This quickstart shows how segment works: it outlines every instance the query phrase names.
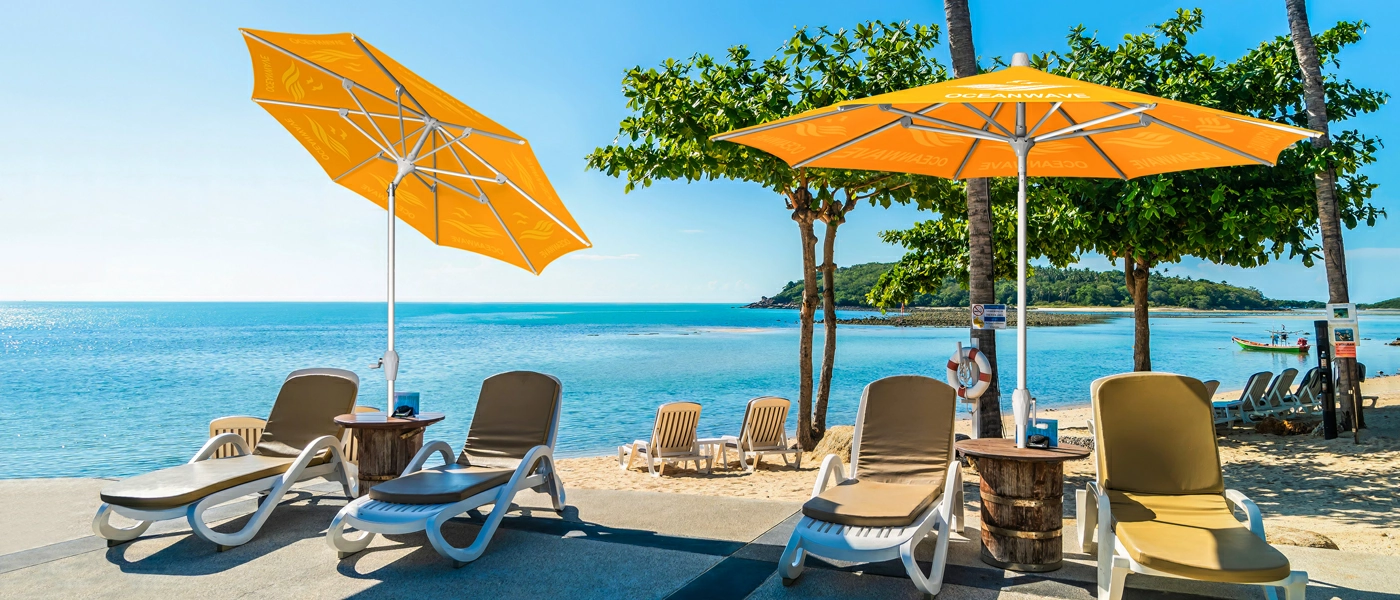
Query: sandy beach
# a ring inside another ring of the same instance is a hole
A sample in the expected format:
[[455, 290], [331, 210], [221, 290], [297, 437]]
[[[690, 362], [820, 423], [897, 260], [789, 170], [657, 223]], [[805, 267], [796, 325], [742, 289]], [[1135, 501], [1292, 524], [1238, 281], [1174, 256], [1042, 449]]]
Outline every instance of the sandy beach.
[[[1331, 540], [1340, 550], [1400, 556], [1400, 483], [1394, 475], [1400, 471], [1400, 376], [1368, 380], [1363, 386], [1364, 394], [1379, 396], [1377, 408], [1365, 410], [1368, 425], [1358, 446], [1347, 433], [1332, 441], [1306, 435], [1283, 437], [1236, 430], [1218, 439], [1227, 487], [1242, 490], [1260, 505], [1272, 542], [1304, 545], [1318, 542], [1317, 534]], [[614, 456], [566, 459], [558, 463], [567, 486], [579, 488], [648, 491], [777, 500], [804, 500], [810, 495], [822, 455], [816, 451], [805, 456], [801, 469], [786, 468], [776, 457], [750, 475], [733, 464], [731, 470], [716, 469], [711, 475], [689, 469], [671, 468], [658, 480], [642, 470], [622, 471]], [[1064, 409], [1042, 411], [1041, 417], [1059, 419], [1062, 436], [1087, 436], [1088, 405]], [[1072, 492], [1094, 477], [1092, 460], [1066, 463], [1066, 517], [1072, 517]], [[966, 471], [968, 502], [977, 503], [975, 469]], [[1238, 391], [1219, 393], [1218, 398], [1237, 396]], [[959, 422], [959, 431], [968, 432], [966, 419]]]

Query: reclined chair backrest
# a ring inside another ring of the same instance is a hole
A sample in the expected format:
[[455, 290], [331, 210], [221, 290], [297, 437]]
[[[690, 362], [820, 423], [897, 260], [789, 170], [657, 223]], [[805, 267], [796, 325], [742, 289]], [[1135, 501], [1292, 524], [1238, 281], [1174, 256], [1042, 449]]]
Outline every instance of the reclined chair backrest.
[[1220, 385], [1220, 381], [1216, 380], [1208, 380], [1202, 383], [1205, 386], [1208, 398], [1213, 398], [1218, 389]]
[[1315, 404], [1318, 393], [1320, 392], [1321, 380], [1318, 367], [1313, 367], [1306, 372], [1299, 384], [1294, 397], [1301, 405], [1305, 405]]
[[1298, 370], [1293, 368], [1288, 368], [1279, 373], [1268, 387], [1264, 397], [1266, 406], [1273, 409], [1285, 408], [1285, 398], [1290, 392], [1292, 385], [1298, 374]]
[[1135, 493], [1177, 495], [1223, 493], [1224, 487], [1215, 434], [1211, 402], [1202, 383], [1192, 378], [1166, 373], [1127, 373], [1097, 379], [1091, 386], [1097, 456], [1098, 482], [1104, 489]]
[[787, 441], [785, 427], [791, 403], [788, 399], [773, 397], [759, 397], [748, 402], [741, 427], [740, 444], [741, 449], [756, 448], [771, 448], [783, 445]]
[[924, 484], [942, 487], [955, 451], [954, 425], [957, 396], [955, 389], [940, 381], [923, 376], [904, 375], [884, 378], [867, 385], [860, 402], [852, 447], [852, 477], [890, 483]]
[[328, 435], [340, 438], [344, 429], [334, 422], [334, 417], [352, 412], [358, 392], [359, 379], [355, 373], [343, 369], [316, 368], [295, 371], [287, 377], [273, 406], [259, 441], [253, 451], [255, 455], [291, 458], [297, 457], [304, 448], [317, 438]]
[[652, 456], [686, 455], [696, 452], [696, 431], [701, 410], [701, 405], [695, 402], [681, 401], [661, 405], [658, 409], [648, 450]]
[[1273, 374], [1269, 370], [1252, 374], [1247, 381], [1240, 398], [1242, 411], [1254, 411], [1264, 407], [1263, 400], [1268, 387], [1272, 380]]
[[483, 382], [466, 442], [457, 460], [458, 464], [514, 468], [530, 449], [544, 444], [552, 449], [556, 441], [563, 384], [558, 379], [550, 375], [529, 371], [512, 371], [491, 376]]

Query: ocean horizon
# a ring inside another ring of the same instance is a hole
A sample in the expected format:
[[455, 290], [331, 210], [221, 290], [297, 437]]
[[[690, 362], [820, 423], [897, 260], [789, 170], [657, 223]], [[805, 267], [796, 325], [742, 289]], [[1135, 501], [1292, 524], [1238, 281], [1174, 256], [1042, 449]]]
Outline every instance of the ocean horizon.
[[[357, 372], [361, 380], [358, 404], [384, 407], [384, 374], [369, 367], [385, 349], [385, 310], [382, 302], [17, 302], [0, 303], [0, 478], [83, 476], [119, 477], [186, 462], [206, 439], [209, 420], [226, 415], [266, 416], [284, 376], [301, 367], [337, 367]], [[734, 304], [590, 303], [398, 303], [397, 347], [402, 359], [397, 389], [421, 393], [421, 410], [447, 413], [446, 421], [428, 428], [426, 438], [462, 444], [482, 379], [502, 371], [525, 369], [554, 374], [565, 386], [557, 453], [562, 456], [608, 455], [621, 443], [648, 437], [657, 405], [687, 399], [703, 404], [700, 435], [737, 434], [746, 401], [757, 396], [797, 397], [798, 312], [785, 309], [746, 309]], [[1152, 318], [1153, 369], [1222, 381], [1222, 390], [1239, 389], [1250, 372], [1313, 367], [1316, 356], [1240, 351], [1229, 338], [1261, 339], [1279, 325], [1308, 332], [1322, 311], [1161, 313]], [[864, 385], [884, 376], [915, 373], [941, 378], [957, 341], [967, 342], [967, 329], [842, 325], [839, 330], [828, 425], [850, 424]], [[1131, 369], [1132, 318], [1116, 311], [1105, 323], [1064, 327], [1032, 327], [1029, 335], [1030, 387], [1042, 409], [1085, 404], [1091, 380]], [[1370, 375], [1400, 370], [1400, 349], [1382, 343], [1400, 336], [1400, 314], [1362, 314], [1360, 356]], [[1015, 331], [1008, 329], [998, 333], [1003, 409], [1008, 415], [1015, 370]], [[820, 364], [823, 332], [817, 327], [814, 362]], [[795, 405], [788, 428], [795, 428]]]

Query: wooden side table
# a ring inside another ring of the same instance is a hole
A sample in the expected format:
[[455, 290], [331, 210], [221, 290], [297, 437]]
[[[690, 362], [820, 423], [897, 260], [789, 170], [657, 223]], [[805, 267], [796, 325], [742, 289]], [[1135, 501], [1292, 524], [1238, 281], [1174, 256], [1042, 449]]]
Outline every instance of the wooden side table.
[[359, 419], [364, 413], [338, 415], [334, 420], [338, 424], [351, 430], [358, 447], [357, 467], [360, 496], [366, 495], [373, 486], [399, 477], [423, 445], [423, 432], [427, 427], [444, 419], [444, 413], [423, 413], [413, 418], [392, 418], [368, 421]]
[[957, 446], [959, 453], [975, 458], [980, 477], [982, 561], [995, 567], [1024, 572], [1044, 572], [1060, 569], [1062, 562], [1063, 461], [1087, 458], [1091, 452], [1082, 446], [1066, 445], [1045, 449], [1018, 449], [1012, 439], [987, 438], [960, 441]]

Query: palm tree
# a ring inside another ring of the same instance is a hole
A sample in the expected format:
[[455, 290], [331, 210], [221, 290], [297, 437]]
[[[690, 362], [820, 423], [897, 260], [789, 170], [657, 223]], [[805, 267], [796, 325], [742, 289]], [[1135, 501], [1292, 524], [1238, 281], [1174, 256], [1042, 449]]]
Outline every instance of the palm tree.
[[[972, 304], [995, 303], [995, 278], [993, 259], [992, 221], [989, 184], [988, 179], [971, 179], [966, 182], [969, 249], [969, 297]], [[979, 73], [972, 37], [972, 29], [967, 0], [944, 0], [948, 39], [955, 77], [968, 77]], [[1002, 437], [1002, 431], [997, 370], [995, 330], [972, 329], [971, 334], [979, 349], [990, 362], [993, 373], [990, 387], [978, 398], [978, 411], [980, 415], [980, 437]]]
[[[1308, 127], [1323, 134], [1312, 139], [1312, 144], [1319, 149], [1327, 149], [1331, 144], [1325, 91], [1319, 56], [1310, 28], [1304, 0], [1285, 0], [1291, 37], [1303, 77], [1304, 87], [1304, 102], [1308, 118]], [[1350, 303], [1344, 249], [1335, 190], [1335, 172], [1328, 167], [1315, 173], [1316, 198], [1330, 302], [1335, 303]], [[1351, 395], [1355, 359], [1338, 358], [1338, 379], [1335, 389]], [[1344, 410], [1350, 412], [1351, 403], [1343, 403]]]

